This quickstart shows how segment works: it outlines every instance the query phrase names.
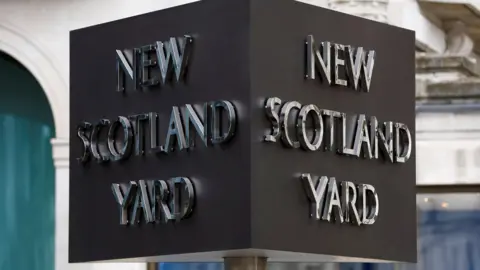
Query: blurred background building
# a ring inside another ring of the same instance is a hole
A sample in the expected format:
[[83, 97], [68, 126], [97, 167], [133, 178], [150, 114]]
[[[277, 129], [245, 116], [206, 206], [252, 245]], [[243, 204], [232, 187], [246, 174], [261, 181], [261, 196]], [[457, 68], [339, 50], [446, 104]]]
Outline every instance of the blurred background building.
[[[222, 264], [171, 264], [149, 265], [140, 263], [88, 264], [71, 265], [67, 263], [68, 249], [68, 203], [69, 181], [68, 177], [69, 97], [69, 30], [153, 11], [194, 1], [185, 0], [0, 0], [0, 217], [0, 270], [142, 270], [158, 268], [165, 270], [220, 270]], [[480, 66], [480, 0], [303, 0], [302, 2], [325, 7], [406, 28], [416, 31], [417, 109], [416, 139], [417, 155], [419, 261], [418, 265], [396, 264], [275, 264], [270, 267], [277, 270], [371, 270], [375, 269], [460, 270], [480, 269]]]

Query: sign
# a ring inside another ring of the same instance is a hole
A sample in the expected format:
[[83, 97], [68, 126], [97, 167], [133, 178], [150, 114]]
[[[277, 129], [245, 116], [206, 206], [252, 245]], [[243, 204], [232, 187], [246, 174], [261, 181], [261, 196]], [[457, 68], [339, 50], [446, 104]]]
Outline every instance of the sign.
[[266, 256], [271, 261], [313, 262], [330, 261], [416, 261], [414, 32], [289, 0], [233, 1], [206, 0], [71, 32], [70, 240], [69, 245], [69, 262], [108, 261], [220, 261], [227, 256]]

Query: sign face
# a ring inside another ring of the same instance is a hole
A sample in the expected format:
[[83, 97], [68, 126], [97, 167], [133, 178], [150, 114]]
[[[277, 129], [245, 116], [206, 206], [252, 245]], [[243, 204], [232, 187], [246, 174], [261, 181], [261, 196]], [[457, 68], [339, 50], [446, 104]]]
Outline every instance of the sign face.
[[332, 261], [416, 261], [415, 134], [414, 32], [289, 0], [206, 0], [71, 32], [70, 155], [70, 222], [69, 261], [76, 262], [117, 260], [138, 261], [219, 261], [228, 256], [266, 256], [271, 261], [313, 262]]

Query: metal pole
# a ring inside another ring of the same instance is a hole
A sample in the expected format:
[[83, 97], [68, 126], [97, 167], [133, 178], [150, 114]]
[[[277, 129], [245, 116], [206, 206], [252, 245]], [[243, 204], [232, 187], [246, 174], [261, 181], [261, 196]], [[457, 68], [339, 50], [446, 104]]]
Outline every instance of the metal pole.
[[147, 270], [156, 270], [160, 269], [158, 267], [158, 263], [147, 263]]
[[224, 258], [224, 262], [225, 270], [266, 270], [267, 266], [267, 258], [263, 257], [226, 257], [228, 258]]

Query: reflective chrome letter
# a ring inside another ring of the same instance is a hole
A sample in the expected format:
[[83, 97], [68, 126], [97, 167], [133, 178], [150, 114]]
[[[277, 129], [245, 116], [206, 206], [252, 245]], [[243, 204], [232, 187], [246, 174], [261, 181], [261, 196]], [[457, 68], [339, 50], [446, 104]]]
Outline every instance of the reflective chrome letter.
[[91, 151], [95, 159], [100, 163], [110, 161], [110, 156], [109, 154], [105, 155], [102, 154], [99, 148], [99, 134], [101, 130], [102, 127], [109, 126], [110, 122], [108, 119], [102, 119], [93, 128], [93, 130], [91, 136], [91, 140], [90, 145]]
[[183, 125], [180, 117], [180, 113], [178, 107], [173, 106], [170, 118], [169, 126], [164, 147], [163, 147], [162, 151], [167, 154], [173, 151], [175, 142], [176, 141], [179, 152], [180, 151], [186, 148], [186, 141], [183, 129]]
[[[117, 91], [121, 92], [125, 91], [125, 82], [126, 76], [127, 74], [131, 81], [135, 81], [136, 77], [133, 70], [132, 66], [135, 64], [133, 59], [132, 61], [132, 65], [131, 65], [127, 59], [127, 58], [124, 51], [120, 50], [116, 50], [116, 58], [117, 80]], [[133, 55], [132, 58], [135, 58], [135, 55]]]
[[157, 126], [158, 118], [158, 114], [154, 112], [150, 112], [149, 114], [150, 134], [150, 151], [153, 153], [158, 153], [162, 151], [163, 147], [164, 146], [159, 146], [158, 139], [159, 141], [158, 134], [158, 130]]
[[285, 146], [291, 148], [298, 148], [300, 147], [300, 143], [298, 141], [294, 141], [290, 138], [288, 121], [290, 118], [290, 113], [293, 108], [300, 110], [302, 106], [299, 102], [295, 101], [289, 101], [283, 105], [281, 110], [280, 119], [281, 125], [283, 130], [281, 138]]
[[340, 118], [343, 116], [340, 112], [328, 110], [322, 110], [322, 115], [327, 116], [326, 120], [325, 118], [325, 123], [326, 127], [325, 128], [326, 142], [324, 147], [326, 151], [334, 151], [336, 138], [334, 137], [339, 137], [336, 135], [335, 128], [335, 120], [336, 118]]
[[[407, 126], [405, 124], [399, 123], [395, 123], [395, 161], [399, 163], [404, 163], [410, 158], [412, 145], [411, 135], [409, 130]], [[400, 131], [400, 130], [404, 130], [405, 136], [401, 136]]]
[[375, 117], [371, 117], [370, 122], [370, 131], [372, 151], [373, 156], [377, 159], [379, 155], [378, 137], [380, 137], [380, 148], [382, 151], [384, 158], [389, 159], [392, 163], [394, 162], [393, 155], [393, 122], [386, 122], [382, 125], [384, 125], [384, 132], [378, 126], [378, 122]]
[[335, 75], [335, 84], [343, 86], [347, 86], [347, 81], [343, 79], [340, 79], [339, 72], [339, 66], [345, 66], [345, 60], [339, 58], [340, 54], [339, 53], [340, 51], [344, 51], [344, 46], [339, 44], [335, 44], [334, 47], [334, 53]]
[[356, 204], [357, 194], [355, 185], [351, 182], [343, 181], [345, 182], [341, 182], [342, 209], [344, 210], [344, 216], [345, 222], [350, 223], [352, 223], [356, 225], [360, 225], [361, 224], [358, 212], [356, 206]]
[[[379, 210], [379, 199], [374, 187], [372, 185], [362, 184], [359, 187], [359, 196], [361, 200], [362, 204], [361, 215], [361, 220], [362, 224], [370, 225], [374, 224], [378, 216]], [[373, 197], [368, 196], [367, 191], [369, 191]]]
[[311, 203], [310, 210], [311, 211], [310, 216], [316, 219], [316, 220], [320, 220], [322, 213], [324, 200], [324, 196], [328, 180], [329, 179], [325, 176], [320, 177], [316, 184], [314, 182], [310, 174], [302, 174], [301, 179], [307, 196]]
[[194, 204], [195, 197], [195, 193], [194, 188], [192, 183], [189, 178], [183, 177], [177, 177], [172, 179], [173, 183], [173, 213], [174, 217], [177, 222], [186, 217], [192, 212]]
[[152, 211], [151, 209], [153, 221], [154, 220], [158, 222], [166, 223], [174, 218], [168, 206], [168, 202], [170, 194], [167, 183], [163, 180], [154, 180], [151, 184], [151, 191]]
[[135, 135], [135, 153], [138, 157], [138, 155], [143, 155], [145, 151], [145, 135], [144, 128], [145, 130], [144, 124], [149, 118], [149, 114], [140, 114], [138, 115], [133, 115], [128, 117], [133, 120], [131, 121], [134, 123], [133, 128]]
[[208, 133], [209, 129], [209, 125], [208, 116], [209, 118], [208, 109], [208, 104], [204, 104], [204, 112], [203, 121], [198, 115], [193, 106], [188, 103], [185, 107], [185, 131], [187, 147], [191, 149], [194, 147], [195, 139], [195, 135], [191, 133], [190, 129], [192, 125], [197, 133], [201, 138], [205, 146], [209, 146], [209, 135]]
[[[311, 151], [315, 151], [319, 149], [321, 145], [323, 137], [323, 122], [320, 111], [318, 107], [314, 105], [304, 105], [300, 111], [297, 121], [297, 135], [299, 139], [301, 145], [304, 150]], [[310, 142], [308, 135], [307, 126], [306, 128], [307, 117], [310, 112], [313, 112], [312, 116], [314, 121], [313, 122], [313, 142]]]
[[170, 41], [166, 42], [156, 42], [157, 52], [157, 60], [160, 70], [162, 79], [161, 80], [164, 85], [169, 81], [172, 75], [172, 70], [175, 74], [175, 77], [177, 82], [183, 79], [185, 74], [192, 48], [193, 42], [193, 38], [189, 36], [184, 36], [186, 37], [178, 39], [178, 45], [176, 38], [170, 38]]
[[83, 146], [82, 156], [76, 159], [81, 163], [84, 163], [88, 161], [90, 157], [90, 143], [89, 139], [86, 134], [92, 127], [91, 123], [86, 122], [84, 122], [77, 126], [77, 136], [81, 139]]
[[355, 130], [355, 134], [351, 134], [355, 137], [354, 138], [353, 148], [344, 148], [344, 154], [357, 156], [358, 158], [360, 155], [362, 149], [363, 151], [364, 157], [372, 158], [372, 154], [371, 150], [370, 141], [368, 133], [368, 129], [367, 124], [365, 119], [365, 115], [360, 114], [356, 122], [356, 125], [353, 130]]
[[[127, 225], [128, 223], [128, 208], [132, 203], [135, 198], [135, 196], [137, 192], [137, 185], [134, 181], [130, 181], [128, 189], [119, 184], [115, 184], [115, 183], [111, 185], [112, 191], [116, 201], [119, 205], [120, 213], [120, 224], [123, 225]], [[122, 190], [126, 190], [125, 192]]]
[[151, 77], [151, 71], [150, 69], [155, 66], [157, 62], [154, 60], [150, 58], [154, 53], [155, 55], [156, 46], [152, 45], [146, 45], [148, 46], [144, 46], [139, 49], [140, 59], [140, 67], [139, 67], [141, 78], [141, 86], [144, 87], [148, 87], [153, 86], [158, 84], [160, 82], [156, 79]]
[[[227, 142], [235, 135], [237, 121], [235, 108], [231, 102], [222, 100], [215, 102], [211, 105], [212, 111], [212, 123], [211, 128], [214, 130], [211, 132], [212, 136], [212, 144], [218, 144]], [[228, 127], [227, 131], [220, 135], [222, 133], [221, 126], [222, 121], [221, 112], [219, 109], [223, 109], [223, 111], [226, 111], [228, 115], [227, 118], [228, 123]]]
[[320, 52], [315, 46], [314, 38], [312, 35], [308, 35], [306, 42], [306, 65], [307, 63], [306, 72], [306, 77], [311, 79], [315, 79], [315, 72], [317, 68], [322, 77], [321, 79], [325, 79], [330, 86], [332, 82], [331, 77], [331, 46], [330, 42], [322, 42], [321, 45], [323, 54], [320, 54]]
[[144, 180], [139, 180], [139, 183], [138, 183], [140, 190], [137, 190], [137, 192], [131, 215], [130, 222], [131, 225], [136, 225], [134, 224], [140, 223], [140, 216], [143, 208], [143, 212], [146, 223], [150, 223], [154, 221], [153, 218], [150, 205], [149, 197], [149, 193], [148, 193], [146, 184]]
[[282, 102], [280, 98], [276, 97], [270, 97], [266, 102], [265, 106], [265, 110], [267, 117], [271, 123], [272, 125], [272, 131], [271, 135], [265, 135], [264, 140], [268, 142], [276, 142], [279, 138], [281, 134], [280, 131], [280, 123], [279, 116], [277, 112], [275, 107], [278, 105], [281, 105]]
[[[364, 51], [362, 47], [357, 48], [356, 51], [352, 46], [347, 46], [346, 51], [347, 57], [347, 72], [349, 81], [351, 86], [356, 90], [362, 90], [369, 93], [374, 64], [375, 52], [372, 50], [368, 52], [368, 59], [366, 64], [365, 59], [366, 51]], [[354, 60], [354, 57], [355, 51], [357, 52]], [[358, 84], [360, 80], [360, 85]]]
[[[117, 121], [113, 122], [109, 129], [108, 134], [108, 138], [107, 140], [110, 153], [115, 161], [120, 160], [127, 158], [130, 154], [131, 147], [133, 134], [132, 133], [132, 128], [129, 120], [125, 117], [119, 116]], [[123, 136], [123, 140], [122, 144], [123, 144], [122, 150], [118, 151], [116, 144], [116, 131], [118, 126], [122, 126]]]
[[331, 218], [333, 207], [335, 207], [337, 211], [334, 211], [335, 215], [334, 219], [340, 223], [344, 222], [339, 193], [338, 194], [338, 189], [336, 181], [334, 177], [330, 177], [328, 184], [328, 188], [325, 200], [325, 204], [324, 206], [322, 219], [331, 222]]

